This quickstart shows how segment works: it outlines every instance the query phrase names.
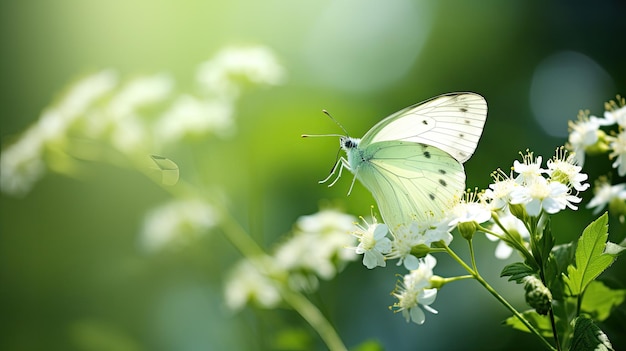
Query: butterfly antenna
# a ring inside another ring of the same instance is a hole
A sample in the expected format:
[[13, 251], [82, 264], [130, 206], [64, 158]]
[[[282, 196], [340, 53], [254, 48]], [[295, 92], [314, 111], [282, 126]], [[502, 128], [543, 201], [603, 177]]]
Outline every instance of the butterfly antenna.
[[322, 112], [325, 114], [334, 122], [343, 130], [346, 136], [349, 135], [347, 131], [343, 126], [342, 124], [341, 124], [334, 118], [332, 116], [327, 110], [323, 109]]

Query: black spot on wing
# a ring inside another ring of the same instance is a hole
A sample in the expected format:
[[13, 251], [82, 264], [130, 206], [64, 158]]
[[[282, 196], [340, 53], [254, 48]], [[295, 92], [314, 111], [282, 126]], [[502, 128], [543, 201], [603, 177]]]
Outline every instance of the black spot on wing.
[[439, 183], [443, 186], [445, 186], [443, 187], [447, 186], [447, 184], [445, 180], [441, 179], [439, 179]]
[[432, 158], [431, 157], [431, 155], [429, 151], [424, 151], [423, 155], [428, 159]]

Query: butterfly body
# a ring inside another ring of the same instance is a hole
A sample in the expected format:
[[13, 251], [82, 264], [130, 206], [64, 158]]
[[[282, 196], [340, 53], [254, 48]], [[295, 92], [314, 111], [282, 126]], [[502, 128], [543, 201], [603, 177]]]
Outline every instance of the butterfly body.
[[330, 185], [334, 184], [340, 176], [343, 168], [350, 170], [359, 181], [371, 192], [378, 205], [383, 221], [393, 230], [400, 226], [407, 226], [414, 222], [424, 222], [444, 216], [447, 210], [461, 197], [465, 187], [465, 176], [463, 164], [474, 152], [483, 129], [486, 118], [487, 106], [483, 97], [474, 93], [453, 93], [442, 95], [399, 111], [382, 120], [369, 130], [361, 139], [344, 136], [340, 137], [340, 146], [346, 153], [347, 159], [342, 157], [325, 182], [333, 175], [335, 170], [339, 167], [339, 175]]

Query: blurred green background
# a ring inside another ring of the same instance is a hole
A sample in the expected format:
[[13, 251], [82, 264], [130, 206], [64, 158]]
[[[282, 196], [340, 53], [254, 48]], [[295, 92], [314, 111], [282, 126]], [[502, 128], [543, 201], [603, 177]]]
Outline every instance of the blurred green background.
[[[207, 142], [206, 157], [212, 168], [203, 173], [206, 183], [218, 185], [227, 194], [235, 217], [268, 250], [299, 216], [316, 212], [321, 204], [338, 204], [349, 213], [367, 215], [374, 200], [359, 184], [349, 198], [345, 196], [351, 177], [345, 177], [332, 189], [317, 184], [333, 164], [339, 143], [334, 138], [301, 140], [301, 133], [336, 133], [341, 131], [319, 111], [327, 108], [353, 136], [360, 136], [379, 119], [404, 107], [439, 94], [454, 91], [475, 91], [486, 97], [489, 105], [487, 124], [476, 154], [466, 165], [469, 187], [486, 187], [490, 182], [489, 173], [499, 167], [508, 169], [519, 152], [529, 148], [546, 159], [567, 139], [567, 120], [574, 119], [580, 108], [601, 116], [604, 102], [626, 92], [625, 54], [626, 6], [622, 1], [372, 1], [345, 0], [339, 1], [80, 1], [60, 0], [52, 1], [3, 1], [0, 5], [2, 55], [0, 59], [0, 121], [3, 146], [31, 124], [69, 82], [84, 74], [111, 67], [126, 76], [170, 72], [180, 85], [191, 85], [196, 66], [226, 46], [258, 44], [272, 48], [287, 72], [287, 82], [279, 87], [249, 89], [237, 103], [237, 134], [231, 139]], [[221, 286], [226, 271], [240, 256], [218, 232], [180, 250], [149, 256], [138, 249], [138, 233], [145, 211], [169, 198], [163, 190], [136, 172], [94, 163], [92, 175], [78, 180], [50, 173], [23, 199], [0, 195], [0, 350], [271, 350], [270, 339], [292, 323], [307, 328], [297, 315], [284, 310], [229, 312], [222, 303]], [[500, 326], [509, 314], [472, 280], [442, 289], [433, 307], [441, 312], [419, 327], [388, 311], [395, 282], [394, 267], [369, 271], [359, 264], [352, 264], [333, 281], [324, 283], [315, 298], [349, 347], [374, 338], [389, 350], [526, 350], [540, 347], [533, 337]], [[488, 279], [520, 308], [524, 307], [521, 289], [497, 277], [504, 264], [493, 257], [494, 244], [478, 237], [479, 263]], [[575, 238], [592, 218], [588, 210], [558, 214], [553, 221], [561, 242]], [[624, 309], [603, 326], [617, 350], [626, 346]], [[463, 273], [454, 263], [442, 256], [434, 273], [444, 276]], [[624, 263], [619, 261], [607, 275], [624, 278]], [[455, 240], [452, 246], [463, 252], [464, 242]], [[613, 242], [623, 238], [623, 233], [611, 233]], [[595, 160], [591, 160], [588, 172], [594, 176]], [[322, 348], [314, 336], [310, 348]], [[184, 158], [178, 165], [185, 172]]]

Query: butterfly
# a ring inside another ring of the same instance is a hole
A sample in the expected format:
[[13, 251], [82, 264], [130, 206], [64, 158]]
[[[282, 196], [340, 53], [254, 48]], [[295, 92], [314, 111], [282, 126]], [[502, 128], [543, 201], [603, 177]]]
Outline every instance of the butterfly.
[[465, 174], [463, 165], [474, 153], [483, 130], [487, 114], [487, 104], [485, 99], [476, 93], [462, 92], [441, 95], [403, 109], [385, 118], [372, 127], [361, 139], [339, 134], [340, 144], [347, 157], [340, 157], [327, 178], [319, 182], [326, 183], [337, 173], [336, 177], [328, 186], [334, 185], [341, 176], [344, 168], [355, 174], [348, 195], [357, 179], [371, 192], [377, 204], [384, 223], [393, 231], [399, 226], [407, 226], [414, 222], [424, 222], [443, 217], [453, 204], [460, 199], [465, 189]]

